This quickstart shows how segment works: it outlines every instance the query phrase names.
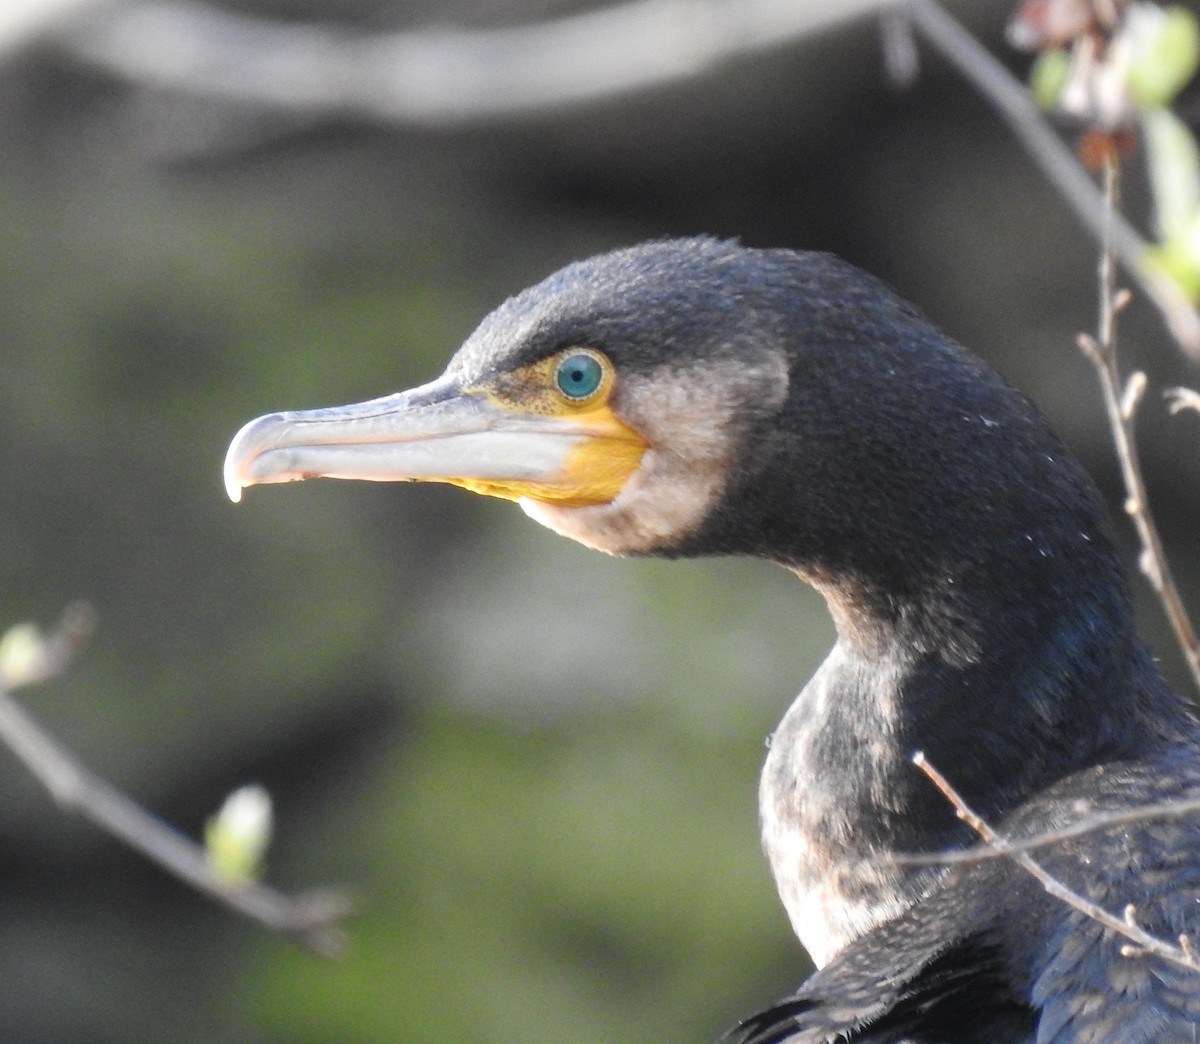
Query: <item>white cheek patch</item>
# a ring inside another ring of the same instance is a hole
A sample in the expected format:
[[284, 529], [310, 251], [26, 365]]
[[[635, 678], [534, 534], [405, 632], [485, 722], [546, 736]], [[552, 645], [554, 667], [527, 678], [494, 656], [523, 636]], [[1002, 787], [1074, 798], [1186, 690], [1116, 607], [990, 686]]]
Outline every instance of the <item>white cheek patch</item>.
[[738, 429], [751, 403], [756, 413], [777, 408], [786, 396], [788, 377], [784, 359], [772, 354], [755, 365], [729, 359], [692, 370], [662, 370], [621, 390], [619, 401], [614, 400], [614, 410], [650, 444], [640, 464], [616, 498], [606, 504], [582, 507], [565, 507], [527, 498], [520, 502], [527, 515], [561, 535], [610, 554], [646, 553], [676, 544], [698, 529], [726, 488], [738, 448]]
[[615, 555], [647, 552], [676, 542], [699, 527], [724, 487], [724, 468], [720, 466], [686, 466], [677, 457], [662, 465], [663, 453], [651, 447], [644, 455], [640, 466], [614, 500], [606, 504], [581, 507], [566, 507], [530, 498], [521, 498], [520, 505], [528, 516], [558, 533], [600, 551]]

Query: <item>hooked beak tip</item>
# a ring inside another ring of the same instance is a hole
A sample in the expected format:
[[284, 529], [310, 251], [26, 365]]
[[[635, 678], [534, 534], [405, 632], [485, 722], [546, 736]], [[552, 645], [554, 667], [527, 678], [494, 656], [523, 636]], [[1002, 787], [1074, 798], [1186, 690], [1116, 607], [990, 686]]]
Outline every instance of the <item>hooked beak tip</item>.
[[247, 477], [250, 463], [261, 453], [264, 430], [274, 427], [279, 418], [279, 414], [271, 414], [254, 419], [241, 427], [229, 445], [223, 465], [223, 480], [226, 492], [231, 502], [238, 503], [242, 498], [242, 490], [247, 486], [254, 484], [254, 479]]

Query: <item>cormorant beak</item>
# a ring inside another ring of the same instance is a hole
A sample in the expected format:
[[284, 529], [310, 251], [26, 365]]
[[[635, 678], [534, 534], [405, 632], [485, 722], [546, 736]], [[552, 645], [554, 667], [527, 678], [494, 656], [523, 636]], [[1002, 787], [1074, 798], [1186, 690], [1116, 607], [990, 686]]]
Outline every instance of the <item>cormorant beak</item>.
[[245, 425], [231, 442], [224, 465], [224, 481], [230, 500], [239, 501], [244, 486], [325, 477], [379, 481], [411, 480], [449, 482], [480, 493], [516, 500], [530, 498], [566, 506], [584, 506], [611, 502], [637, 467], [646, 446], [645, 440], [615, 417], [607, 405], [575, 411], [531, 411], [486, 389], [463, 389], [456, 379], [445, 377], [412, 390], [348, 406], [264, 415]]

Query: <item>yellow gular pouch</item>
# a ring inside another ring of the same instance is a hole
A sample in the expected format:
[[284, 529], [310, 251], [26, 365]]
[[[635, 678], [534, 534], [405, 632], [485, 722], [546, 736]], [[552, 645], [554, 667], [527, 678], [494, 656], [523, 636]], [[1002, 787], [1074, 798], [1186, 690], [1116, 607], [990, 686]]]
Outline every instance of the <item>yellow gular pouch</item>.
[[608, 503], [616, 497], [640, 463], [647, 446], [645, 439], [616, 416], [609, 404], [617, 377], [611, 361], [602, 352], [583, 347], [565, 349], [536, 363], [501, 374], [467, 392], [484, 396], [494, 408], [518, 418], [528, 416], [534, 429], [540, 420], [556, 423], [564, 438], [575, 441], [566, 451], [560, 473], [549, 481], [454, 478], [453, 483], [478, 493], [513, 500], [528, 498], [567, 507], [581, 507]]

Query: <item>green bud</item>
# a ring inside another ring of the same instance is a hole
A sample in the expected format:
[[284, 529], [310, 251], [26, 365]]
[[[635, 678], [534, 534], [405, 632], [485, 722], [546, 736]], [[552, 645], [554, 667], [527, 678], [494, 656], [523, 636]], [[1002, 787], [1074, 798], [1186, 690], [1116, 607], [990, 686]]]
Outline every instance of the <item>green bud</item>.
[[1069, 78], [1071, 66], [1071, 60], [1067, 51], [1060, 49], [1042, 52], [1038, 55], [1032, 67], [1030, 85], [1038, 105], [1044, 110], [1048, 111], [1054, 108]]
[[265, 788], [255, 783], [242, 787], [230, 794], [217, 814], [208, 820], [205, 831], [205, 843], [210, 866], [217, 875], [232, 883], [242, 883], [262, 875], [264, 857], [271, 838], [273, 817], [271, 799]]
[[31, 623], [23, 623], [11, 627], [0, 639], [0, 674], [4, 687], [11, 689], [20, 687], [39, 674], [44, 655], [44, 646], [42, 633], [36, 625]]

